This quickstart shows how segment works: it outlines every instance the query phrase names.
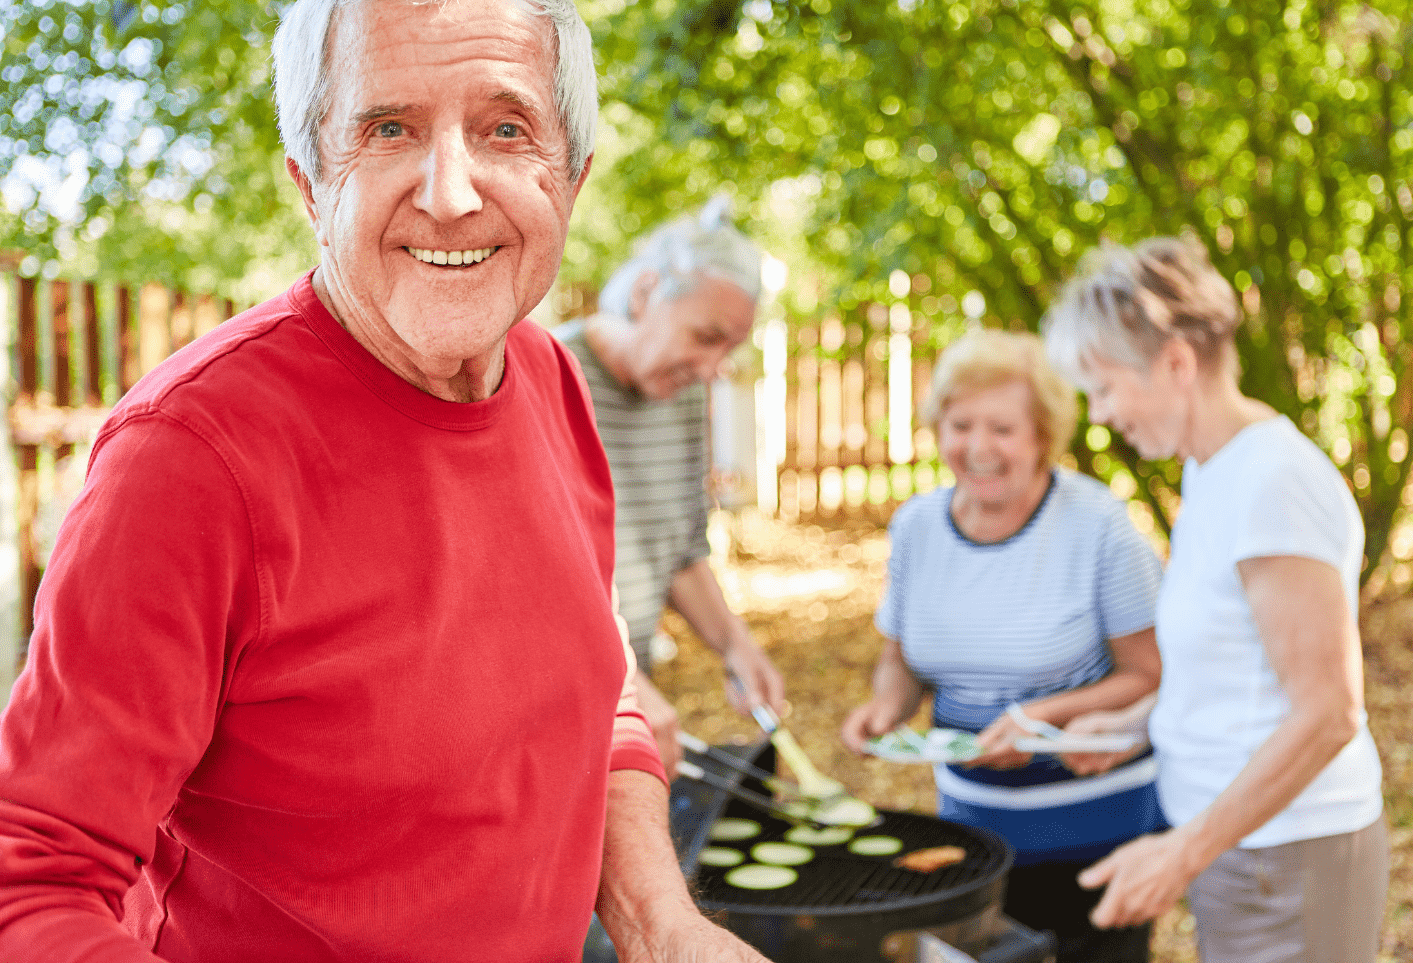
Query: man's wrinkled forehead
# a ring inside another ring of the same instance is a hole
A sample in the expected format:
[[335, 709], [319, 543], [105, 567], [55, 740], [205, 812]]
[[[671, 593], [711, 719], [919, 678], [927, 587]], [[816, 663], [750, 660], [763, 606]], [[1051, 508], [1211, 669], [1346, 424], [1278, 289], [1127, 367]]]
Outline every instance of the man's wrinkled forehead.
[[[488, 0], [348, 0], [337, 5], [331, 20], [331, 29], [352, 11], [375, 4], [389, 4], [407, 7], [437, 7], [438, 11], [432, 22], [442, 21], [457, 23], [463, 22], [489, 5]], [[500, 0], [500, 4], [530, 16], [543, 18], [548, 22], [544, 9], [532, 0]]]
[[[366, 14], [376, 6], [402, 7], [411, 10], [422, 8], [437, 8], [431, 23], [463, 24], [489, 8], [511, 15], [503, 19], [518, 19], [523, 13], [537, 29], [547, 53], [551, 54], [551, 64], [556, 59], [550, 20], [542, 8], [531, 0], [349, 0], [336, 6], [330, 22], [326, 53], [331, 81], [328, 104], [339, 90], [358, 78], [365, 63], [370, 21]], [[554, 79], [552, 75], [546, 79], [553, 85]], [[327, 110], [324, 119], [329, 120]]]

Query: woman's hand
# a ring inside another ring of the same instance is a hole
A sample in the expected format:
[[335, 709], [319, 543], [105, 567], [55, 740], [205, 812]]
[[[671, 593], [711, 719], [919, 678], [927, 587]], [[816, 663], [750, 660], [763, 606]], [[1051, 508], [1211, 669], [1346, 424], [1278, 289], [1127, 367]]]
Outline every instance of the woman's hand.
[[1003, 713], [977, 736], [977, 741], [983, 750], [982, 754], [964, 764], [967, 768], [982, 767], [997, 769], [1018, 768], [1028, 764], [1033, 758], [1032, 754], [1015, 749], [1013, 740], [1033, 735], [1022, 727], [1007, 713]]
[[871, 739], [880, 737], [896, 728], [902, 721], [896, 708], [882, 700], [876, 698], [849, 713], [841, 727], [841, 739], [847, 748], [856, 754], [863, 755], [865, 743]]
[[1076, 775], [1085, 776], [1106, 772], [1136, 757], [1147, 748], [1146, 729], [1136, 730], [1134, 726], [1133, 714], [1129, 709], [1113, 711], [1096, 711], [1077, 717], [1064, 728], [1064, 733], [1072, 735], [1087, 735], [1141, 732], [1144, 736], [1132, 749], [1115, 752], [1101, 752], [1067, 753], [1060, 756], [1060, 761]]
[[1090, 889], [1108, 886], [1089, 917], [1097, 928], [1107, 928], [1139, 925], [1160, 916], [1174, 906], [1190, 884], [1209, 861], [1197, 852], [1181, 828], [1157, 834], [1142, 836], [1116, 849], [1107, 857], [1082, 871], [1077, 878], [1082, 887]]
[[864, 744], [870, 739], [884, 735], [911, 718], [918, 708], [926, 690], [907, 667], [898, 641], [886, 638], [873, 675], [873, 697], [868, 703], [851, 712], [841, 727], [841, 739], [848, 748], [857, 754], [864, 754]]

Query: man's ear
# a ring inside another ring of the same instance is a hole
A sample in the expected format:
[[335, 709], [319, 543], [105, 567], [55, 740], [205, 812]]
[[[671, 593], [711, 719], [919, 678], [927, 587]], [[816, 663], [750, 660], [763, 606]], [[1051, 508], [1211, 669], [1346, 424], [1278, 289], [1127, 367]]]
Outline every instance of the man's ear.
[[322, 246], [327, 246], [327, 239], [322, 228], [322, 224], [312, 192], [312, 186], [310, 181], [294, 159], [287, 156], [285, 162], [286, 170], [294, 182], [300, 193], [308, 216], [312, 224], [317, 242]]
[[594, 157], [592, 153], [585, 161], [583, 168], [572, 188], [571, 201], [571, 210], [573, 204], [577, 199], [579, 193], [587, 179]]
[[644, 270], [636, 278], [630, 291], [628, 309], [630, 319], [636, 320], [646, 308], [649, 299], [659, 280], [658, 272], [651, 270]]

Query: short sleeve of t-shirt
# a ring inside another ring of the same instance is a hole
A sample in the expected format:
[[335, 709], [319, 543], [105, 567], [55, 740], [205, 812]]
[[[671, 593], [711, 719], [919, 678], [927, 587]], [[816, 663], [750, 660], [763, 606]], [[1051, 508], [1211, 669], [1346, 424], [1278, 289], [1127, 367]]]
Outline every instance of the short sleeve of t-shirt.
[[1122, 504], [1115, 502], [1110, 513], [1097, 569], [1097, 608], [1101, 621], [1102, 635], [1106, 638], [1122, 637], [1154, 626], [1154, 612], [1161, 574], [1161, 564], [1152, 547], [1130, 521]]
[[1251, 558], [1285, 555], [1310, 558], [1327, 563], [1343, 572], [1351, 536], [1344, 500], [1343, 481], [1329, 461], [1298, 457], [1301, 452], [1289, 452], [1272, 459], [1259, 468], [1242, 495], [1239, 508], [1231, 519], [1234, 531], [1232, 564]]
[[887, 568], [887, 580], [879, 606], [875, 613], [875, 625], [882, 634], [893, 640], [901, 640], [902, 630], [902, 596], [904, 587], [908, 585], [911, 519], [915, 516], [924, 499], [914, 498], [898, 508], [888, 526], [890, 551]]

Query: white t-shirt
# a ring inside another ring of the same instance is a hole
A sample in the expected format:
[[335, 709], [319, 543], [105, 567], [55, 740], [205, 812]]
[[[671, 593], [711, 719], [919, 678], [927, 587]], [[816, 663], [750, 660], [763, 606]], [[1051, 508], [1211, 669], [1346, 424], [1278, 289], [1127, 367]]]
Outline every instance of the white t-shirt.
[[[1156, 628], [1164, 665], [1158, 703], [1150, 720], [1150, 734], [1159, 758], [1158, 790], [1165, 815], [1173, 825], [1185, 824], [1209, 805], [1228, 786], [1290, 711], [1290, 701], [1267, 657], [1236, 568], [1238, 561], [1265, 556], [1299, 556], [1326, 562], [1339, 570], [1352, 613], [1356, 612], [1363, 547], [1363, 524], [1345, 481], [1326, 456], [1285, 417], [1276, 417], [1247, 426], [1204, 464], [1189, 460], [1183, 472], [1181, 514], [1172, 532], [1170, 560], [1160, 588]], [[1380, 762], [1367, 726], [1362, 721], [1357, 735], [1289, 806], [1238, 844], [1244, 848], [1258, 848], [1355, 831], [1370, 825], [1382, 811]]]

